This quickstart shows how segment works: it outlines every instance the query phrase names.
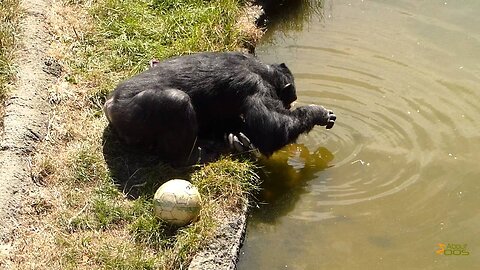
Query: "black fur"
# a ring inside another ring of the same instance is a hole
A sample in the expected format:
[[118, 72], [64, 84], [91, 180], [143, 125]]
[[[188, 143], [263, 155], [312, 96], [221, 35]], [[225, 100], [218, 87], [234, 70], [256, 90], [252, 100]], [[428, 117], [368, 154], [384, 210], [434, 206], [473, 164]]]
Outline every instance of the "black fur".
[[165, 159], [177, 163], [186, 163], [198, 138], [215, 139], [222, 138], [225, 133], [243, 132], [263, 154], [269, 155], [289, 143], [295, 141], [300, 134], [310, 131], [315, 125], [322, 125], [331, 128], [336, 118], [332, 112], [320, 106], [312, 105], [298, 108], [290, 112], [290, 104], [297, 99], [292, 72], [284, 64], [274, 65], [265, 65], [251, 55], [233, 52], [227, 53], [201, 53], [173, 58], [156, 64], [151, 68], [119, 84], [105, 104], [105, 112], [110, 123], [122, 139], [128, 144], [148, 147]]

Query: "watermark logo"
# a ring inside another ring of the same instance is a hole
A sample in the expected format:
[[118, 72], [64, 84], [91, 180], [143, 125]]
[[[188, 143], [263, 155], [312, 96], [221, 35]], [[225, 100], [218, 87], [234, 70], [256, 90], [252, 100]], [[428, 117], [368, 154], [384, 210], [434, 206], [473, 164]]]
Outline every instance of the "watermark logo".
[[450, 243], [446, 244], [442, 243], [438, 243], [438, 249], [434, 252], [439, 255], [451, 256], [449, 255], [458, 256], [465, 256], [470, 255], [470, 253], [467, 249], [467, 244], [454, 244]]

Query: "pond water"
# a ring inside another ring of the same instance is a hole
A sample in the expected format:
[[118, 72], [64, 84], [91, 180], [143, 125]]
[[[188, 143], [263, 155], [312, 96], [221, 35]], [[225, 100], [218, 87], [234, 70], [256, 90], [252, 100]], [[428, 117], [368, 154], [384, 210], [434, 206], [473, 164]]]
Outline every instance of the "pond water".
[[[322, 3], [304, 0], [296, 7], [289, 8], [287, 18], [275, 21], [257, 50], [258, 56], [267, 63], [285, 62], [295, 75], [298, 94], [298, 105], [319, 104], [334, 110], [338, 117], [336, 125], [330, 130], [318, 127], [263, 163], [265, 185], [257, 208], [251, 212], [246, 237], [237, 269], [480, 269], [480, 260], [480, 1], [476, 0], [375, 0], [327, 0]], [[443, 244], [446, 250], [437, 255]]]

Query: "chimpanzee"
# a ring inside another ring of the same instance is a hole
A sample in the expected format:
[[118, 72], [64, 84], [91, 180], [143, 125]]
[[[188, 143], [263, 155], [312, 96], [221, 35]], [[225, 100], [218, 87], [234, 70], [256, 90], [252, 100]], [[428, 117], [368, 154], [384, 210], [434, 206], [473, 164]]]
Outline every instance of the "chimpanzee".
[[105, 103], [104, 110], [111, 125], [123, 141], [130, 145], [139, 146], [153, 151], [162, 158], [175, 164], [187, 164], [199, 139], [221, 139], [226, 134], [235, 134], [234, 139], [238, 142], [255, 145], [262, 154], [269, 156], [275, 151], [296, 140], [300, 134], [310, 131], [316, 125], [325, 126], [329, 130], [334, 124], [336, 117], [332, 111], [317, 105], [305, 106], [290, 110], [291, 103], [297, 99], [293, 75], [285, 64], [264, 65], [254, 56], [237, 52], [206, 52], [168, 59], [162, 62], [154, 62], [151, 68], [119, 84]]

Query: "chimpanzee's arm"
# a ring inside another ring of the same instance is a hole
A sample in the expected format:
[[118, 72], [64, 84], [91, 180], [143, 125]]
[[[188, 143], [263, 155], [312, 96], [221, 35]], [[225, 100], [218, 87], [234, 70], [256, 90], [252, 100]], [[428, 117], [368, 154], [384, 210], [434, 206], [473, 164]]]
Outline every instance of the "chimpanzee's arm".
[[247, 98], [245, 105], [244, 115], [245, 121], [244, 133], [260, 151], [267, 156], [286, 145], [295, 141], [300, 134], [308, 132], [316, 125], [326, 126], [331, 129], [336, 118], [332, 111], [326, 109], [321, 106], [313, 105], [300, 107], [292, 111], [286, 110], [281, 103], [281, 101], [270, 98], [257, 96], [256, 95]]

